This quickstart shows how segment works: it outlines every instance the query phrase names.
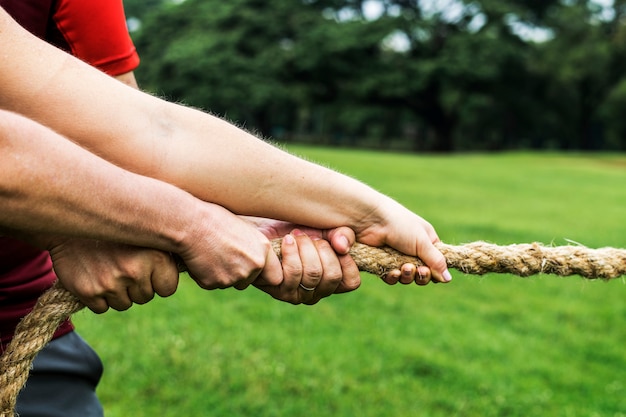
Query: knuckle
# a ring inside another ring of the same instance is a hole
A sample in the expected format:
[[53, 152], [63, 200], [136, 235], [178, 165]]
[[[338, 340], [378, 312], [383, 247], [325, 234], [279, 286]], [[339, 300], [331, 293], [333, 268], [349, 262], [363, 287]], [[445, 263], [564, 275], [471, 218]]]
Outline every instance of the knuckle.
[[168, 253], [161, 251], [153, 250], [154, 256], [154, 262], [160, 265], [166, 265], [169, 263], [173, 263], [173, 256], [169, 253]]
[[92, 286], [90, 290], [96, 295], [100, 295], [110, 293], [114, 291], [115, 287], [115, 279], [113, 275], [107, 274], [101, 274], [98, 279], [98, 286]]
[[323, 239], [319, 239], [314, 241], [318, 249], [325, 250], [332, 250], [332, 248], [330, 244], [327, 240]]
[[286, 275], [292, 277], [301, 277], [303, 273], [303, 269], [301, 265], [296, 265], [284, 262], [283, 265], [283, 270], [285, 274]]
[[233, 286], [237, 283], [242, 281], [244, 279], [229, 279], [229, 277], [222, 276], [222, 277], [217, 278], [214, 282], [212, 286], [214, 288], [224, 289]]
[[258, 271], [262, 270], [265, 266], [266, 261], [266, 257], [264, 255], [263, 257], [259, 256], [254, 259], [253, 260], [249, 268], [253, 271]]
[[340, 271], [334, 270], [329, 273], [325, 274], [325, 277], [327, 281], [333, 284], [337, 284], [338, 285], [343, 279], [343, 275]]
[[211, 290], [217, 288], [215, 285], [215, 282], [208, 282], [204, 280], [195, 279], [196, 284], [201, 288], [205, 290]]
[[314, 266], [316, 267], [306, 267], [304, 273], [306, 276], [317, 282], [318, 281], [323, 277], [324, 272], [322, 268], [320, 267]]

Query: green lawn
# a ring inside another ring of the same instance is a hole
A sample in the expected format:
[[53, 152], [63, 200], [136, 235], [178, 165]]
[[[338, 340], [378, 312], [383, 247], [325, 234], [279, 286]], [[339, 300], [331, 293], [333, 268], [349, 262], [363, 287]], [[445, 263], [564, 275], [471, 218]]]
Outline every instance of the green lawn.
[[[98, 316], [82, 311], [75, 319], [79, 329], [102, 356], [106, 370], [99, 392], [109, 416], [400, 416], [560, 416], [611, 417], [626, 416], [626, 287], [622, 278], [608, 282], [541, 276], [524, 279], [505, 275], [467, 276], [452, 270], [455, 279], [449, 285], [389, 286], [367, 274], [359, 291], [330, 298], [313, 307], [282, 304], [255, 290], [202, 292], [190, 279], [183, 279], [178, 293], [167, 299], [158, 299], [123, 313], [113, 312]], [[444, 242], [458, 244], [481, 239], [500, 244], [536, 241], [561, 245], [571, 240], [595, 247], [605, 246], [626, 247], [626, 156], [610, 155], [512, 153], [492, 155], [421, 156], [349, 150], [290, 147], [292, 151], [356, 177], [401, 201], [433, 224]]]

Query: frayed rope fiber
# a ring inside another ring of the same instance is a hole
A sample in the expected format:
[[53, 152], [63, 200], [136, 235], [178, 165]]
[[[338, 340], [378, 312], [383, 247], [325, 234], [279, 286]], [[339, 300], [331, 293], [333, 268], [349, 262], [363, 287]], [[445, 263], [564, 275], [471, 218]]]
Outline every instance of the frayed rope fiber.
[[[448, 267], [467, 274], [480, 275], [488, 273], [506, 273], [524, 277], [537, 274], [551, 274], [561, 276], [577, 275], [589, 279], [611, 279], [626, 275], [626, 250], [611, 248], [592, 249], [582, 246], [546, 246], [536, 243], [500, 246], [484, 242], [475, 242], [458, 246], [441, 243], [435, 244], [446, 258]], [[13, 417], [17, 395], [26, 382], [34, 357], [50, 340], [58, 326], [70, 316], [84, 307], [80, 301], [57, 282], [54, 287], [41, 296], [33, 310], [21, 322], [10, 345], [0, 359], [0, 417]], [[419, 259], [402, 254], [392, 248], [376, 248], [357, 243], [352, 248], [350, 253], [361, 271], [382, 276], [406, 263], [423, 264]], [[277, 239], [271, 242], [274, 250], [279, 256], [281, 240]], [[187, 267], [183, 264], [179, 264], [179, 271], [184, 272]]]

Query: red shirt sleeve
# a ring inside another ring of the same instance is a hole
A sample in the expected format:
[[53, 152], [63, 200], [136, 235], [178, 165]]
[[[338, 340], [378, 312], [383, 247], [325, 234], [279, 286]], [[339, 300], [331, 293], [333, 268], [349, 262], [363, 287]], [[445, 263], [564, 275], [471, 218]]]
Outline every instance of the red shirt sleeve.
[[58, 0], [53, 17], [57, 27], [65, 39], [73, 55], [93, 66], [110, 75], [119, 75], [134, 70], [139, 64], [139, 57], [127, 29], [122, 0]]

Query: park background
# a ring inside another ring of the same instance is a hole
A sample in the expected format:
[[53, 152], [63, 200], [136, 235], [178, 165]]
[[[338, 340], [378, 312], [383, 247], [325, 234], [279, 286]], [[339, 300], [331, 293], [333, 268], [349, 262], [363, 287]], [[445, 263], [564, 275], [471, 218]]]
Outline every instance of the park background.
[[[292, 152], [352, 175], [393, 197], [433, 223], [443, 241], [453, 244], [482, 240], [503, 244], [539, 241], [546, 244], [626, 247], [626, 155], [620, 152], [626, 148], [626, 1], [456, 0], [425, 1], [287, 0], [172, 1], [125, 0], [129, 25], [143, 62], [136, 74], [143, 88], [161, 96], [210, 111], [280, 144]], [[454, 271], [452, 284], [392, 287], [365, 273], [360, 290], [324, 300], [312, 307], [281, 304], [255, 289], [204, 292], [184, 276], [175, 296], [99, 317], [83, 311], [75, 319], [79, 329], [102, 356], [106, 370], [99, 392], [109, 417], [122, 416], [551, 416], [626, 417], [626, 314], [624, 278], [605, 282], [543, 275], [529, 278], [490, 274], [479, 278]]]

